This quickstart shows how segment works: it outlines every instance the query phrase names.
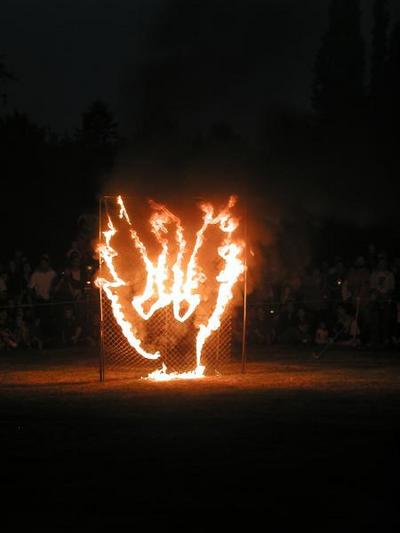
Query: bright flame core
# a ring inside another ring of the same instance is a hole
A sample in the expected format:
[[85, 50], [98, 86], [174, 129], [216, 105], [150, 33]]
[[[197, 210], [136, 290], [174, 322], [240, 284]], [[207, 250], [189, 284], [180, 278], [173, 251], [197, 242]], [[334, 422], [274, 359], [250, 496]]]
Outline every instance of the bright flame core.
[[[156, 260], [150, 260], [146, 247], [133, 227], [121, 196], [118, 196], [119, 218], [128, 224], [129, 234], [142, 260], [146, 273], [146, 283], [142, 294], [135, 295], [131, 302], [133, 308], [143, 320], [149, 320], [157, 310], [172, 304], [174, 318], [180, 322], [184, 322], [191, 316], [202, 301], [201, 287], [208, 278], [198, 263], [198, 254], [205, 241], [207, 229], [211, 226], [217, 226], [223, 234], [222, 245], [218, 247], [218, 254], [224, 265], [215, 278], [218, 286], [215, 306], [209, 317], [200, 324], [196, 339], [196, 365], [193, 371], [181, 373], [168, 373], [164, 363], [161, 369], [150, 373], [148, 378], [160, 381], [179, 379], [191, 379], [203, 377], [205, 368], [201, 363], [202, 350], [207, 339], [220, 327], [223, 314], [233, 295], [232, 289], [245, 269], [241, 257], [245, 243], [233, 239], [233, 235], [239, 224], [239, 220], [231, 215], [230, 211], [236, 203], [236, 198], [232, 196], [225, 207], [216, 215], [212, 204], [202, 204], [203, 222], [195, 237], [193, 248], [189, 256], [181, 220], [164, 206], [151, 201], [153, 212], [149, 220], [152, 232], [160, 248], [160, 252]], [[110, 302], [114, 317], [129, 344], [144, 358], [154, 360], [160, 357], [160, 352], [151, 352], [144, 349], [134, 326], [126, 317], [118, 295], [118, 288], [128, 285], [118, 272], [114, 261], [118, 254], [111, 242], [118, 232], [109, 215], [107, 231], [103, 231], [103, 242], [99, 243], [98, 250], [101, 258], [108, 270], [110, 279], [97, 278], [96, 283], [105, 293]], [[169, 248], [169, 226], [174, 226], [175, 256], [171, 255]]]

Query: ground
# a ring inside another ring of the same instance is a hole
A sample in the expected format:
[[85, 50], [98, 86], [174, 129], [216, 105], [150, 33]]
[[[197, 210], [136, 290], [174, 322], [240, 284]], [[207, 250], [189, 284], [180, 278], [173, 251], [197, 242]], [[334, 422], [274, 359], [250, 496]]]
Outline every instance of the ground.
[[23, 522], [53, 531], [108, 530], [112, 531], [139, 530], [231, 531], [235, 525], [242, 530], [288, 531], [304, 529], [322, 532], [399, 531], [398, 497], [400, 426], [400, 356], [330, 351], [318, 361], [307, 351], [298, 353], [269, 351], [248, 364], [246, 375], [240, 374], [240, 364], [231, 364], [221, 375], [197, 381], [156, 383], [141, 380], [129, 373], [108, 372], [106, 383], [99, 383], [96, 354], [75, 350], [38, 353], [0, 355], [0, 409], [2, 453], [1, 479], [5, 489], [2, 501], [1, 522], [3, 531], [16, 530]]

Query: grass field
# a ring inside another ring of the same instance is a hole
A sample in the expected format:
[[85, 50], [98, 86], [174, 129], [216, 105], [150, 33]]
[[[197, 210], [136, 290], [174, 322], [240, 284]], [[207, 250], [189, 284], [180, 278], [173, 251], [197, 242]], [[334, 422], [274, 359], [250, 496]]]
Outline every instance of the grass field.
[[18, 528], [22, 523], [54, 531], [106, 530], [113, 531], [144, 530], [231, 531], [235, 525], [244, 531], [291, 531], [306, 528], [311, 531], [399, 531], [398, 486], [400, 471], [400, 358], [348, 352], [329, 352], [323, 359], [314, 360], [309, 353], [269, 353], [263, 361], [249, 362], [247, 375], [240, 374], [239, 364], [231, 364], [221, 375], [197, 381], [155, 383], [141, 380], [129, 373], [108, 372], [105, 384], [99, 384], [96, 355], [80, 351], [0, 355], [1, 477], [5, 495], [2, 499], [1, 523], [6, 525], [5, 531]]

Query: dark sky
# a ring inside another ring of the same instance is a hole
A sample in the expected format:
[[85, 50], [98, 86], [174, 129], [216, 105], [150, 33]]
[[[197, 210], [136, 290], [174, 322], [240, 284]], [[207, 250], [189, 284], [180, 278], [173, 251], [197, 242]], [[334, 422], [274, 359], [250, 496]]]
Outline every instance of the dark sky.
[[[78, 125], [80, 112], [94, 99], [102, 98], [111, 104], [122, 124], [126, 126], [134, 113], [143, 107], [143, 95], [152, 92], [190, 120], [234, 118], [237, 124], [247, 126], [261, 109], [280, 103], [305, 109], [309, 104], [309, 91], [313, 61], [322, 33], [326, 27], [328, 0], [224, 0], [205, 0], [201, 2], [187, 0], [2, 0], [0, 25], [0, 53], [6, 55], [8, 65], [22, 80], [9, 86], [10, 105], [30, 112], [34, 118], [61, 131]], [[371, 0], [363, 0], [364, 30], [369, 32]], [[392, 0], [394, 13], [400, 17], [400, 3]]]

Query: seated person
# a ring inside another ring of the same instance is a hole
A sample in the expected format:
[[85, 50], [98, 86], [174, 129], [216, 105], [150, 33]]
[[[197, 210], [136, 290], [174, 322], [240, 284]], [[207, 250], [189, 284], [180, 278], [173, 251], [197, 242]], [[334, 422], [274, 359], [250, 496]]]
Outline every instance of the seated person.
[[64, 345], [76, 345], [81, 337], [82, 332], [82, 328], [75, 316], [74, 311], [72, 306], [68, 305], [64, 307], [64, 311], [62, 319], [62, 326], [61, 331], [62, 341]]
[[9, 321], [9, 317], [7, 311], [4, 310], [0, 312], [0, 349], [15, 349], [18, 345], [15, 338], [14, 334], [11, 329]]
[[310, 323], [304, 309], [300, 308], [297, 312], [296, 319], [296, 325], [297, 329], [298, 341], [304, 344], [311, 342], [310, 327]]
[[319, 324], [315, 334], [315, 343], [319, 345], [327, 344], [329, 340], [329, 331], [325, 322], [321, 321]]
[[43, 343], [41, 339], [40, 328], [40, 319], [34, 315], [33, 308], [29, 307], [25, 309], [21, 308], [17, 308], [15, 323], [16, 321], [16, 335], [18, 344], [26, 348], [36, 347], [42, 350]]

